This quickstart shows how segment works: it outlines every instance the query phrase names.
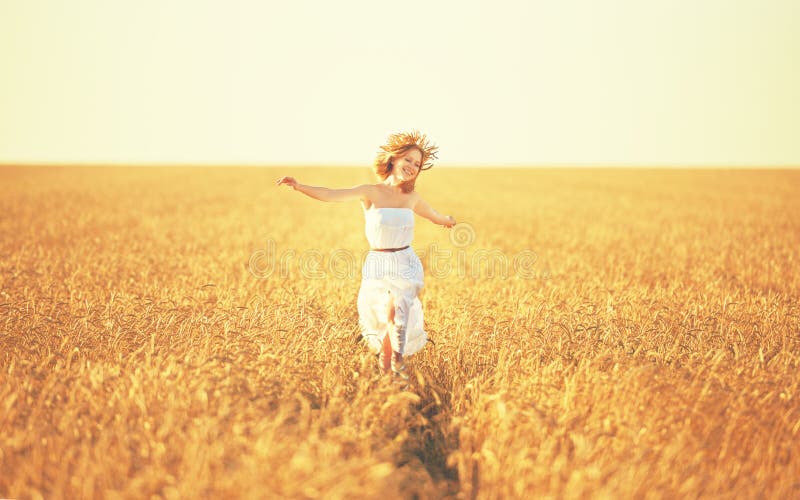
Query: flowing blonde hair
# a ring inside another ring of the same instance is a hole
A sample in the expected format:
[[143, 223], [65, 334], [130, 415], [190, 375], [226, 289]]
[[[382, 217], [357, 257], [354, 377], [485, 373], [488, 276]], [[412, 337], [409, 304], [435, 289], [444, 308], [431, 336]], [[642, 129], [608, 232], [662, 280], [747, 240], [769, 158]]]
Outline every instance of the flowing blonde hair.
[[438, 147], [430, 143], [426, 135], [416, 130], [397, 133], [389, 135], [386, 143], [380, 147], [373, 166], [375, 173], [381, 180], [385, 180], [392, 172], [394, 159], [399, 157], [414, 148], [418, 149], [422, 155], [420, 171], [414, 179], [400, 184], [401, 190], [405, 193], [413, 192], [415, 182], [422, 170], [427, 170], [433, 167], [431, 160], [437, 159]]

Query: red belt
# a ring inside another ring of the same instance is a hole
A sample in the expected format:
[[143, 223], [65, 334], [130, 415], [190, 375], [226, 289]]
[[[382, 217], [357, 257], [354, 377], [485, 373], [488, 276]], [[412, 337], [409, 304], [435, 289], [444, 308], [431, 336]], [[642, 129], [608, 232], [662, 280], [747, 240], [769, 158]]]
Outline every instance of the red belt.
[[372, 248], [371, 251], [386, 252], [395, 252], [403, 250], [409, 248], [409, 246], [408, 245], [400, 248], [394, 248], [378, 249]]

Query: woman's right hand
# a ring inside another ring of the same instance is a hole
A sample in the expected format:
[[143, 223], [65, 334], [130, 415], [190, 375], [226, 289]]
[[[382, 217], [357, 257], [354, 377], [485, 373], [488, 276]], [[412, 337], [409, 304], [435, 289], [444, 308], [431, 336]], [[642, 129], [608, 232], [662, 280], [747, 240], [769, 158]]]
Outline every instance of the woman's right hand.
[[278, 186], [284, 184], [289, 186], [296, 190], [299, 183], [298, 182], [295, 178], [288, 176], [284, 176], [279, 179], [276, 184]]

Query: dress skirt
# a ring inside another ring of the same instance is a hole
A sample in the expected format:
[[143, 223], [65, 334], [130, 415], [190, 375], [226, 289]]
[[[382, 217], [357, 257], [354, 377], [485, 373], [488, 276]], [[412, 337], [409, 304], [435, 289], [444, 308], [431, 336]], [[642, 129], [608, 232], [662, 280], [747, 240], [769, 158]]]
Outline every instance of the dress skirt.
[[393, 252], [370, 251], [367, 255], [362, 270], [362, 279], [357, 302], [361, 333], [370, 349], [377, 354], [381, 351], [384, 338], [388, 333], [389, 326], [388, 322], [389, 300], [393, 299], [395, 306], [395, 324], [406, 324], [406, 340], [402, 355], [408, 356], [420, 351], [427, 342], [427, 336], [425, 331], [422, 304], [419, 298], [419, 293], [425, 284], [422, 263], [411, 247], [404, 250]]

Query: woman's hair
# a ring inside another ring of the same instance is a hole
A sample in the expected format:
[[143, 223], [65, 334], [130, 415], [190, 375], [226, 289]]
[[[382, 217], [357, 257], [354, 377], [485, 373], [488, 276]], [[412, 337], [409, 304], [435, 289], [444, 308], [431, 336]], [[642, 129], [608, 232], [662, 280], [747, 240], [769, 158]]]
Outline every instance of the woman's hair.
[[[381, 146], [374, 162], [374, 170], [376, 174], [380, 179], [385, 180], [392, 172], [394, 159], [399, 157], [414, 148], [418, 149], [422, 155], [420, 171], [432, 168], [431, 160], [437, 159], [438, 147], [430, 143], [425, 135], [416, 130], [409, 132], [402, 132], [393, 134], [389, 136], [386, 143]], [[404, 193], [413, 192], [417, 174], [415, 178], [400, 185], [401, 189]]]

